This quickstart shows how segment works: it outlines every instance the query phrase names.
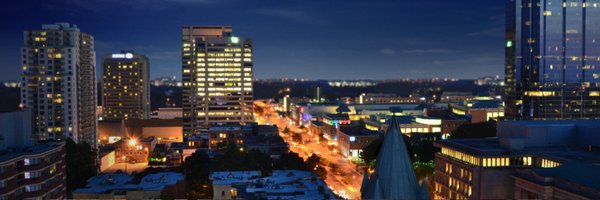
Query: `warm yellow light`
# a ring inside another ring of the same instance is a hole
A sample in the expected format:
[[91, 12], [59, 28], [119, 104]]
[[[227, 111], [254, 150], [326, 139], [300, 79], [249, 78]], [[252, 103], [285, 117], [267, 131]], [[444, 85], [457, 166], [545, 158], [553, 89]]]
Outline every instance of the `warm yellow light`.
[[129, 139], [129, 145], [131, 146], [135, 146], [137, 143], [138, 142], [134, 139], [133, 138]]

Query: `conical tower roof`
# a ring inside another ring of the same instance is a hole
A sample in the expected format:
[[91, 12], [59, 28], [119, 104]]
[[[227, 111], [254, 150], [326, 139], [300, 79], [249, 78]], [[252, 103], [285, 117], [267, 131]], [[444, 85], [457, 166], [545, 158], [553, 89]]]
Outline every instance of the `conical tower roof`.
[[[388, 122], [389, 126], [385, 136], [378, 156], [374, 174], [371, 176], [365, 197], [371, 197], [374, 199], [415, 199], [419, 198], [419, 187], [410, 158], [401, 133], [399, 125], [394, 116]], [[383, 198], [374, 198], [377, 192], [381, 192]]]
[[382, 190], [380, 186], [379, 180], [375, 180], [375, 185], [372, 198], [375, 199], [386, 199], [383, 195]]
[[431, 199], [430, 196], [427, 186], [426, 181], [424, 178], [421, 182], [421, 185], [418, 192], [418, 199], [421, 200], [427, 200]]
[[339, 113], [347, 113], [351, 112], [351, 111], [346, 104], [340, 101], [338, 104], [338, 108], [336, 108], [336, 112]]
[[364, 174], [363, 178], [360, 191], [362, 193], [360, 194], [365, 194], [367, 190], [369, 182], [369, 174], [367, 170], [365, 170], [363, 176]]

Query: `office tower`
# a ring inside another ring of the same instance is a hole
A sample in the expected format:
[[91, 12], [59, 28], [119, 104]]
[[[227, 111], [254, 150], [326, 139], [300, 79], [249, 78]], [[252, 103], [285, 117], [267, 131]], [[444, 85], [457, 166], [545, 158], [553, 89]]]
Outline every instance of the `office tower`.
[[600, 136], [597, 131], [600, 127], [600, 120], [522, 120], [518, 121], [500, 121], [497, 125], [497, 137], [491, 138], [438, 140], [433, 145], [442, 150], [435, 154], [435, 190], [433, 199], [600, 199], [600, 192], [589, 181], [598, 168], [598, 162], [600, 154], [597, 150], [600, 145]]
[[506, 105], [506, 114], [508, 119], [557, 119], [596, 118], [600, 117], [600, 21], [600, 0], [510, 0], [507, 4], [506, 37]]
[[104, 55], [102, 63], [103, 68], [102, 85], [102, 94], [103, 116], [104, 120], [111, 121], [118, 121], [130, 119], [148, 119], [150, 112], [150, 91], [149, 68], [149, 59], [143, 55], [137, 53], [126, 51], [121, 51], [123, 52]]
[[91, 35], [81, 32], [76, 26], [66, 23], [44, 24], [41, 29], [24, 32], [24, 44], [22, 52], [21, 106], [32, 110], [33, 114], [34, 137], [40, 140], [64, 138], [68, 137], [72, 138], [77, 142], [86, 142], [95, 147], [97, 142], [96, 95], [96, 72], [94, 44], [94, 40]]
[[322, 90], [320, 86], [314, 85], [308, 89], [309, 93], [310, 100], [313, 102], [321, 102], [322, 94]]
[[193, 134], [200, 133], [212, 125], [231, 124], [244, 124], [253, 121], [252, 106], [252, 83], [253, 77], [252, 40], [234, 36], [230, 26], [184, 26], [182, 30], [182, 47], [183, 97], [182, 101], [183, 107], [184, 139]]

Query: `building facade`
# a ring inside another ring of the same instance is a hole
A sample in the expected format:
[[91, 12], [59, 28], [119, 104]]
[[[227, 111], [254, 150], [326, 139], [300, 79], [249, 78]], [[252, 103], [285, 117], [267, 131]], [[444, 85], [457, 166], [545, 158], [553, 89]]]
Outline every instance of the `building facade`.
[[40, 140], [68, 138], [72, 138], [77, 142], [86, 142], [95, 147], [97, 142], [96, 128], [97, 124], [96, 111], [96, 70], [94, 44], [94, 38], [90, 35], [82, 32], [74, 25], [66, 23], [44, 24], [41, 29], [24, 31], [24, 44], [21, 49], [22, 57], [21, 96], [21, 107], [32, 109], [33, 115], [34, 137]]
[[32, 137], [33, 130], [31, 118], [32, 114], [30, 110], [5, 113], [0, 113], [0, 139], [0, 177], [0, 199], [66, 199], [65, 142], [39, 141], [35, 141], [36, 138]]
[[103, 68], [102, 83], [102, 94], [103, 116], [104, 120], [111, 121], [118, 121], [130, 119], [148, 119], [150, 112], [150, 96], [149, 61], [147, 57], [143, 55], [133, 52], [123, 51], [119, 53], [108, 54], [103, 57], [102, 64]]
[[184, 139], [193, 134], [197, 134], [213, 125], [236, 124], [244, 124], [253, 121], [252, 106], [253, 92], [252, 85], [253, 75], [252, 40], [234, 36], [230, 26], [184, 26], [182, 30], [182, 47], [183, 107]]
[[396, 96], [396, 94], [390, 93], [363, 93], [359, 95], [359, 96], [355, 98], [354, 102], [358, 104], [416, 104], [425, 102], [425, 98], [421, 99], [420, 97], [415, 97], [411, 96], [405, 97]]
[[[435, 155], [435, 194], [434, 199], [539, 199], [551, 199], [546, 195], [552, 196], [550, 187], [545, 187], [555, 181], [543, 177], [556, 177], [558, 187], [573, 186], [573, 183], [595, 187], [583, 178], [572, 177], [588, 177], [593, 170], [583, 170], [600, 164], [600, 154], [597, 149], [600, 145], [600, 137], [596, 134], [600, 124], [596, 121], [578, 120], [572, 121], [502, 121], [497, 124], [497, 138], [440, 140], [435, 142], [434, 146], [442, 150]], [[566, 188], [567, 192], [581, 194], [582, 187]], [[575, 170], [571, 165], [584, 166]], [[558, 181], [562, 177], [571, 181]], [[564, 165], [568, 167], [566, 169], [558, 168]], [[559, 171], [546, 171], [555, 168]], [[592, 199], [598, 196], [587, 196]], [[592, 184], [600, 184], [599, 180]], [[544, 185], [538, 188], [534, 185]]]
[[66, 194], [65, 147], [64, 142], [55, 143], [51, 143], [35, 144], [31, 146], [26, 146], [31, 150], [23, 149], [3, 156], [0, 160], [0, 169], [2, 169], [0, 176], [0, 199], [61, 199], [66, 198]]
[[582, 118], [587, 119], [600, 117], [600, 51], [600, 23], [597, 19], [600, 15], [600, 1], [594, 0], [575, 0], [571, 1], [553, 0], [509, 0], [507, 4], [506, 35], [505, 78], [506, 114], [508, 119], [575, 119]]

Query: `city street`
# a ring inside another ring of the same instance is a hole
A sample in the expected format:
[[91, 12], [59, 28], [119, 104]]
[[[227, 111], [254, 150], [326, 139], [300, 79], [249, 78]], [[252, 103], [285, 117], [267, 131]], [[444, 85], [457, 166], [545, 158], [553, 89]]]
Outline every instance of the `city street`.
[[[290, 150], [300, 155], [305, 160], [314, 153], [320, 157], [325, 169], [327, 169], [327, 176], [325, 180], [327, 184], [335, 193], [344, 198], [351, 199], [360, 199], [360, 188], [363, 176], [361, 171], [357, 169], [357, 165], [340, 155], [335, 148], [331, 150], [324, 144], [319, 141], [318, 135], [312, 133], [306, 128], [301, 130], [297, 124], [292, 124], [290, 119], [286, 117], [279, 117], [276, 110], [271, 106], [260, 101], [255, 101], [255, 106], [262, 107], [265, 113], [261, 116], [256, 116], [256, 119], [259, 124], [276, 124], [280, 129], [280, 134], [290, 146]], [[285, 134], [282, 132], [286, 126], [290, 129], [290, 133], [297, 132], [301, 133], [303, 143], [296, 143], [292, 138], [292, 134]], [[332, 166], [337, 169], [332, 169]]]

